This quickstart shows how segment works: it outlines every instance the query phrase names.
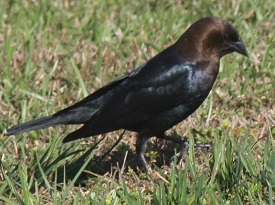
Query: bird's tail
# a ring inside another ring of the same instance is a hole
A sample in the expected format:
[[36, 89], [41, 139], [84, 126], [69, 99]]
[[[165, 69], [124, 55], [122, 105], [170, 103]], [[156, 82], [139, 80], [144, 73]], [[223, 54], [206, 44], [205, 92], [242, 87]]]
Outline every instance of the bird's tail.
[[50, 116], [49, 116], [38, 119], [24, 123], [17, 125], [14, 126], [7, 130], [7, 133], [4, 135], [11, 136], [9, 135], [14, 135], [20, 133], [29, 131], [34, 130], [45, 128], [58, 125], [64, 124], [64, 120], [61, 118], [54, 115]]

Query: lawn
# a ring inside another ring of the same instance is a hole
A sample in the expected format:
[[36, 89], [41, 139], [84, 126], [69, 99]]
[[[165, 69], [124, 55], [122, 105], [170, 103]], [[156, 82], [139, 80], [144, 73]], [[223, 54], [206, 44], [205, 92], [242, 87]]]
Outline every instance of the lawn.
[[[133, 1], [119, 0], [107, 1], [103, 0], [55, 1], [15, 1], [8, 0], [0, 2], [0, 15], [2, 19], [0, 30], [0, 204], [165, 204], [275, 204], [275, 20], [275, 1], [271, 0], [263, 1], [249, 0], [225, 2], [205, 0], [191, 1]], [[150, 141], [146, 156], [152, 168], [152, 174], [148, 175], [143, 172], [135, 154], [135, 133], [122, 130], [62, 145], [62, 139], [70, 132], [74, 131], [78, 126], [62, 126], [40, 130], [9, 137], [4, 136], [5, 129], [13, 125], [51, 114], [76, 102], [112, 80], [129, 72], [165, 48], [174, 43], [193, 22], [205, 16], [217, 16], [231, 22], [239, 31], [249, 53], [249, 58], [234, 53], [222, 59], [218, 78], [209, 96], [200, 108], [187, 119], [167, 132], [171, 135], [180, 136], [190, 141], [190, 147], [181, 159], [175, 159], [172, 164], [167, 163], [174, 154], [177, 146], [172, 143], [154, 139]], [[213, 148], [209, 150], [199, 150], [194, 148], [194, 143], [213, 143]]]

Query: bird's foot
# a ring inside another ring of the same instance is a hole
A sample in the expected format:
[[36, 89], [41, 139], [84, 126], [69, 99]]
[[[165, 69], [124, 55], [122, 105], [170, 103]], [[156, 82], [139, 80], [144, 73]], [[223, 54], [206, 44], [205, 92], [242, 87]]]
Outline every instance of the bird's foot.
[[[179, 152], [177, 152], [174, 156], [170, 158], [170, 164], [176, 159], [174, 158], [178, 158], [180, 157], [185, 153], [188, 151], [189, 147], [190, 146], [188, 141], [186, 140], [181, 140], [180, 144], [181, 146]], [[205, 150], [205, 151], [209, 151], [213, 145], [210, 143], [199, 143], [194, 145], [195, 149], [201, 148]]]

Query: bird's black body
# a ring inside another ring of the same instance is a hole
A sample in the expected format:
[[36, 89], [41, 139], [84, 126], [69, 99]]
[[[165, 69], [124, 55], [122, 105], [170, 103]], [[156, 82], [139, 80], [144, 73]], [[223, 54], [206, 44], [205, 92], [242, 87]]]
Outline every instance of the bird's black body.
[[[205, 18], [193, 24], [181, 38], [173, 45], [169, 47], [132, 72], [120, 78], [101, 88], [79, 102], [54, 114], [54, 115], [15, 126], [8, 130], [7, 135], [10, 135], [35, 129], [64, 124], [84, 124], [83, 127], [68, 135], [64, 140], [65, 142], [100, 134], [120, 129], [124, 129], [137, 132], [139, 133], [139, 139], [137, 143], [137, 150], [145, 163], [143, 153], [145, 150], [145, 145], [148, 138], [155, 136], [162, 138], [165, 131], [186, 118], [196, 110], [202, 103], [209, 93], [214, 83], [218, 73], [220, 58], [230, 52], [236, 51], [247, 56], [246, 50], [240, 39], [236, 30], [228, 23], [220, 19], [214, 18]], [[196, 35], [190, 37], [190, 32], [193, 33], [196, 27], [198, 32], [206, 31], [200, 35], [206, 35], [205, 39], [197, 39]], [[222, 32], [226, 33], [230, 33], [229, 40], [226, 41], [220, 36]], [[229, 25], [229, 32], [225, 31]], [[214, 28], [216, 23], [218, 28]], [[206, 41], [207, 38], [212, 40]]]

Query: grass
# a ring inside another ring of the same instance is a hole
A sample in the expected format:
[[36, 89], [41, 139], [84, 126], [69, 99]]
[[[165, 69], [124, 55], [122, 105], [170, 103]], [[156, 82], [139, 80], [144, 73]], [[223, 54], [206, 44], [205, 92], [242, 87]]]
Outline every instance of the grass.
[[[273, 204], [275, 200], [275, 91], [275, 45], [274, 1], [262, 1], [250, 0], [225, 2], [209, 1], [146, 1], [142, 2], [121, 0], [109, 1], [88, 0], [72, 1], [0, 1], [0, 14], [2, 18], [0, 29], [0, 115], [1, 119], [0, 130], [0, 203], [7, 204]], [[6, 137], [2, 135], [9, 126], [53, 113], [75, 102], [114, 79], [133, 69], [166, 47], [174, 43], [190, 24], [203, 16], [219, 16], [229, 21], [237, 27], [250, 55], [249, 59], [236, 54], [230, 55], [222, 59], [219, 76], [211, 93], [205, 102], [191, 117], [174, 127], [168, 133], [188, 137], [191, 145], [188, 151], [180, 161], [169, 166], [162, 162], [173, 156], [175, 145], [153, 139], [149, 145], [148, 155], [154, 171], [150, 177], [138, 170], [134, 150], [134, 133], [119, 131], [63, 145], [60, 140], [77, 126], [57, 127], [21, 134], [16, 137]], [[214, 147], [210, 152], [196, 151], [192, 145], [196, 142], [214, 142]]]

